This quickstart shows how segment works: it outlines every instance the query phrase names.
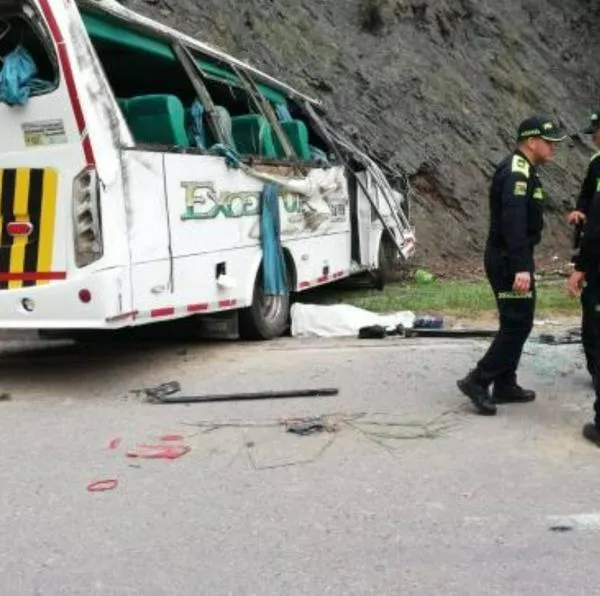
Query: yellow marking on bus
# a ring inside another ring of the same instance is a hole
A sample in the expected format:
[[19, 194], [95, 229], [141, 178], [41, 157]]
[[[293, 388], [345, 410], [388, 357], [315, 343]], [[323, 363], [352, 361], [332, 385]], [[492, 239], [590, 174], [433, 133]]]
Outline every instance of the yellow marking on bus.
[[[16, 173], [15, 195], [13, 205], [13, 213], [14, 217], [17, 222], [28, 222], [28, 207], [30, 174], [30, 170], [26, 168], [17, 168]], [[25, 261], [25, 250], [28, 240], [28, 236], [17, 236], [12, 239], [12, 246], [10, 256], [10, 273], [23, 273]], [[23, 284], [22, 280], [10, 280], [8, 287], [10, 289], [16, 289], [21, 288]]]
[[[40, 220], [38, 224], [40, 226], [39, 235], [39, 244], [37, 266], [37, 272], [46, 272], [51, 271], [54, 246], [54, 238], [58, 182], [58, 176], [56, 170], [52, 169], [45, 169], [44, 174], [42, 188], [42, 207]], [[41, 285], [48, 284], [50, 280], [38, 280], [37, 285]]]

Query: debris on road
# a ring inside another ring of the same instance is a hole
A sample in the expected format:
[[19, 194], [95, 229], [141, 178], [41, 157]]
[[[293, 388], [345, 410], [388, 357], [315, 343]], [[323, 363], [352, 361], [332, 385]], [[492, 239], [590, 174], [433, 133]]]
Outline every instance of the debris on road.
[[497, 329], [454, 329], [424, 328], [418, 329], [412, 328], [408, 329], [399, 327], [396, 332], [400, 337], [407, 338], [420, 337], [424, 338], [428, 337], [443, 338], [489, 338], [494, 337], [497, 333]]
[[485, 329], [445, 329], [433, 326], [419, 328], [413, 327], [409, 328], [399, 325], [395, 328], [390, 330], [380, 325], [374, 325], [361, 328], [358, 335], [359, 339], [382, 339], [389, 336], [397, 336], [403, 338], [424, 338], [428, 337], [433, 338], [489, 338], [493, 337], [497, 334], [497, 330]]
[[335, 395], [339, 394], [339, 389], [335, 388], [316, 388], [314, 389], [302, 389], [282, 391], [268, 391], [249, 393], [210, 394], [195, 396], [184, 396], [170, 397], [163, 395], [153, 395], [149, 401], [152, 403], [167, 404], [183, 404], [192, 403], [249, 400], [275, 399], [286, 398], [315, 397], [321, 397]]
[[432, 283], [435, 279], [434, 275], [428, 271], [423, 269], [417, 269], [414, 274], [414, 278], [417, 283], [422, 284], [427, 284]]
[[160, 440], [164, 442], [175, 442], [180, 441], [184, 439], [183, 435], [177, 434], [168, 434], [160, 437]]
[[577, 329], [572, 329], [560, 334], [540, 334], [538, 338], [539, 343], [551, 345], [577, 344], [582, 342], [581, 333], [581, 329], [575, 328]]
[[437, 315], [425, 315], [419, 316], [414, 320], [412, 327], [414, 329], [439, 329], [443, 328], [444, 324], [444, 317]]
[[95, 481], [87, 485], [87, 490], [90, 492], [102, 492], [114, 490], [118, 485], [118, 479], [106, 479], [104, 480]]
[[2, 392], [1, 394], [0, 392], [0, 401], [8, 401], [12, 399], [12, 397], [10, 393], [6, 392]]
[[563, 533], [568, 532], [574, 530], [573, 526], [565, 525], [557, 525], [549, 527], [551, 528], [548, 529], [553, 532]]
[[117, 450], [121, 443], [121, 439], [119, 438], [114, 438], [109, 442], [108, 447], [109, 450]]
[[145, 395], [151, 399], [160, 399], [163, 397], [177, 393], [182, 389], [178, 381], [170, 381], [154, 387], [135, 389], [128, 391], [138, 396], [141, 394]]
[[435, 421], [421, 422], [413, 422], [397, 419], [393, 416], [387, 415], [372, 415], [367, 417], [363, 417], [353, 421], [350, 425], [356, 430], [368, 437], [372, 439], [404, 440], [427, 439], [436, 439], [440, 437], [442, 432], [446, 430], [447, 425]]
[[191, 449], [191, 447], [184, 445], [175, 446], [155, 445], [138, 445], [137, 450], [127, 451], [126, 456], [130, 458], [155, 459], [161, 459], [174, 460], [179, 458], [188, 453]]
[[358, 338], [361, 339], [382, 339], [389, 335], [393, 335], [395, 332], [389, 332], [384, 326], [380, 325], [371, 325], [359, 329]]
[[304, 436], [320, 432], [337, 432], [338, 428], [336, 424], [323, 415], [318, 417], [300, 418], [289, 419], [283, 422], [288, 432]]

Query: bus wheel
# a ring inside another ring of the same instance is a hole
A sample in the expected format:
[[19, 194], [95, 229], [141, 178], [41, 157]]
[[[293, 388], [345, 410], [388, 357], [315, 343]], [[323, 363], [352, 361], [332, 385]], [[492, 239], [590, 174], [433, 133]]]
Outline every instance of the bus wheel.
[[384, 235], [380, 242], [378, 252], [378, 261], [379, 265], [373, 276], [373, 282], [375, 289], [382, 290], [392, 279], [399, 261], [396, 248], [391, 239]]
[[239, 334], [242, 339], [253, 340], [269, 340], [282, 335], [286, 330], [289, 322], [290, 306], [290, 294], [273, 296], [264, 294], [262, 286], [262, 272], [259, 271], [255, 283], [252, 303], [250, 307], [241, 310], [239, 314]]

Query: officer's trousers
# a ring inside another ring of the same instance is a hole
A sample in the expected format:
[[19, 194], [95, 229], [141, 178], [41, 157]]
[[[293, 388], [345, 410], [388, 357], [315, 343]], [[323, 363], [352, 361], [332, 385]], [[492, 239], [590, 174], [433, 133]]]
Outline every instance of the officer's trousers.
[[596, 308], [600, 300], [600, 275], [598, 267], [593, 267], [586, 274], [585, 284], [581, 296], [582, 317], [581, 328], [581, 334], [588, 372], [593, 376], [596, 363], [596, 347], [599, 321], [596, 312]]
[[598, 378], [598, 372], [600, 372], [600, 264], [596, 264], [586, 270], [585, 286], [581, 296], [582, 308], [582, 341], [586, 356], [589, 371], [593, 379], [596, 397], [594, 405], [596, 427], [600, 427], [600, 382]]
[[496, 387], [506, 387], [516, 384], [516, 373], [524, 345], [533, 327], [536, 298], [534, 275], [531, 270], [531, 284], [530, 291], [523, 295], [515, 293], [512, 288], [514, 281], [514, 272], [509, 267], [508, 257], [497, 249], [487, 248], [485, 253], [484, 262], [486, 275], [494, 293], [499, 314], [499, 330], [492, 343], [486, 353], [477, 365], [477, 372], [480, 379], [487, 384], [494, 383]]

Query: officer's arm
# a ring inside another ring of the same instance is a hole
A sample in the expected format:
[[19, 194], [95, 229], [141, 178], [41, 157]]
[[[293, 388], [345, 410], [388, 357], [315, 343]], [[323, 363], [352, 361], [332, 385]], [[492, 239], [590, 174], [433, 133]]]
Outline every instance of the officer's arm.
[[[600, 185], [600, 153], [597, 153], [592, 159], [585, 179], [582, 188], [578, 204], [578, 209], [580, 205], [580, 201], [585, 201], [585, 210], [581, 210], [587, 215], [589, 215], [589, 210], [592, 200], [597, 192]], [[590, 239], [586, 244], [585, 231], [583, 235], [583, 241], [579, 241], [581, 234], [581, 229], [572, 259], [573, 264], [576, 271], [585, 272], [590, 265], [592, 260], [597, 261], [597, 250], [591, 251]]]
[[593, 245], [595, 244], [594, 239], [584, 232], [582, 241], [581, 241], [578, 252], [574, 255], [572, 260], [575, 270], [581, 272], [587, 272], [590, 268], [592, 266], [598, 267], [598, 247]]
[[533, 268], [532, 252], [527, 242], [527, 207], [528, 177], [521, 173], [513, 173], [505, 180], [502, 196], [502, 228], [505, 241], [508, 249], [509, 263], [513, 272], [531, 272]]
[[586, 272], [588, 265], [589, 260], [588, 253], [590, 251], [586, 250], [585, 243], [579, 250], [578, 254], [573, 257], [572, 261], [574, 266], [574, 270], [581, 272]]
[[595, 159], [591, 162], [584, 180], [577, 200], [576, 211], [579, 211], [587, 215], [589, 211], [591, 200], [596, 190], [596, 185], [600, 167], [600, 159]]

